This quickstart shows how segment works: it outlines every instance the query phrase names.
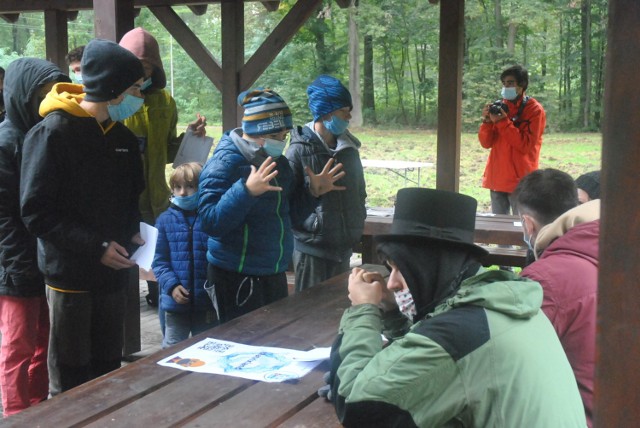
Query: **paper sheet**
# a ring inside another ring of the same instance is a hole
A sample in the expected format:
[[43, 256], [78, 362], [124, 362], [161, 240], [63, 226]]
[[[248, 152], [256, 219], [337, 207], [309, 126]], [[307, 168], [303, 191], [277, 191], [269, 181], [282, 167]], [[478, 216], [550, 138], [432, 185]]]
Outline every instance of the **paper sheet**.
[[268, 382], [280, 382], [300, 378], [309, 372], [323, 360], [329, 358], [330, 347], [313, 349], [309, 351], [300, 351], [281, 348], [253, 346], [219, 340], [212, 338], [207, 338], [170, 356], [158, 362], [158, 365], [196, 372], [218, 374]]
[[192, 162], [197, 162], [204, 165], [209, 155], [214, 139], [208, 136], [200, 137], [195, 136], [191, 130], [187, 128], [187, 130], [184, 135], [172, 166], [175, 168], [183, 163]]
[[139, 267], [147, 271], [151, 270], [152, 261], [154, 257], [158, 234], [158, 230], [154, 227], [140, 221], [140, 234], [145, 243], [144, 245], [138, 248], [129, 259], [137, 263]]

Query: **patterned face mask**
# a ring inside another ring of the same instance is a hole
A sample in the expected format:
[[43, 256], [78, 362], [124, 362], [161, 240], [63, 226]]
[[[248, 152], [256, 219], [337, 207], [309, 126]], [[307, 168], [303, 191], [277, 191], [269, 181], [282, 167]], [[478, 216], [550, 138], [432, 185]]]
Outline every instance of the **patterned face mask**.
[[409, 290], [408, 289], [402, 291], [394, 292], [394, 296], [397, 304], [401, 313], [402, 313], [406, 316], [411, 320], [413, 320], [413, 318], [417, 313], [414, 300]]

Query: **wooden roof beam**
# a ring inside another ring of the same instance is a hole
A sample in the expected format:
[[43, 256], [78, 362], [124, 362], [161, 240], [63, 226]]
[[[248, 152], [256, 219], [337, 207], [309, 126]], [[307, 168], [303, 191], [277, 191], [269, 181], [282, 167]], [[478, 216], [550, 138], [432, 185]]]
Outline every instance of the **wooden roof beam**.
[[275, 58], [304, 24], [322, 2], [322, 0], [298, 0], [287, 14], [274, 29], [246, 63], [242, 69], [239, 80], [239, 87], [243, 90], [248, 89], [262, 74]]
[[188, 8], [197, 16], [201, 16], [205, 14], [207, 10], [208, 5], [204, 4], [206, 5], [188, 5]]
[[170, 6], [154, 6], [149, 9], [191, 58], [205, 74], [218, 90], [222, 91], [222, 68], [219, 62], [213, 56], [209, 50], [204, 46], [200, 40], [174, 11]]
[[[71, 10], [88, 10], [93, 8], [93, 0], [88, 0], [2, 0], [0, 3], [0, 14], [9, 14], [29, 12], [40, 12], [49, 9], [70, 11]], [[145, 7], [151, 7], [174, 6], [185, 5], [192, 9], [197, 16], [199, 14], [195, 11], [200, 11], [208, 5], [216, 3], [220, 3], [224, 0], [211, 0], [207, 1], [187, 0], [134, 0], [134, 5], [136, 8]], [[265, 0], [261, 1], [267, 10], [273, 11], [278, 9], [280, 0]], [[246, 2], [260, 0], [243, 0]]]
[[8, 14], [2, 14], [1, 13], [0, 18], [9, 23], [14, 23], [18, 21], [20, 14], [18, 13], [10, 13]]
[[262, 5], [264, 6], [267, 11], [272, 12], [277, 11], [279, 8], [280, 4], [280, 0], [271, 0], [267, 1], [262, 1]]

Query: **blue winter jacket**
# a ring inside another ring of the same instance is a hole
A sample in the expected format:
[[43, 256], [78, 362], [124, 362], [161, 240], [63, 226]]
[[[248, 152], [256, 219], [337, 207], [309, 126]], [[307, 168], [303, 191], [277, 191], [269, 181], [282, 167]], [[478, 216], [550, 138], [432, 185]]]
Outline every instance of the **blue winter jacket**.
[[[153, 265], [153, 271], [160, 285], [160, 309], [165, 311], [185, 313], [193, 310], [202, 311], [214, 309], [212, 303], [203, 286], [207, 277], [207, 263], [206, 259], [207, 241], [207, 235], [202, 229], [202, 225], [199, 216], [191, 212], [186, 212], [172, 205], [159, 216], [156, 223], [158, 231], [158, 238]], [[176, 303], [172, 296], [172, 291], [177, 285], [181, 285], [189, 291], [191, 297], [190, 304], [184, 305]]]
[[293, 175], [286, 157], [282, 156], [276, 159], [278, 175], [272, 180], [271, 185], [282, 187], [282, 191], [269, 191], [257, 197], [251, 196], [245, 185], [253, 164], [257, 169], [267, 156], [263, 149], [254, 147], [241, 138], [242, 130], [237, 129], [224, 134], [214, 152], [213, 156], [207, 161], [200, 178], [199, 193], [199, 211], [204, 230], [209, 236], [207, 258], [210, 263], [224, 270], [257, 276], [268, 275], [285, 272], [290, 262], [293, 249], [293, 242], [289, 200], [292, 191]]

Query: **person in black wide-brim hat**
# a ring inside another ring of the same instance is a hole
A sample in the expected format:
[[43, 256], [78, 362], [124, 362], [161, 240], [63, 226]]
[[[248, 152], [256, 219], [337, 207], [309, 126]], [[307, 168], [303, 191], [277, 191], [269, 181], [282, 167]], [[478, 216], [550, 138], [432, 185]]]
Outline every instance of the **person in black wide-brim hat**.
[[[391, 233], [376, 237], [378, 251], [391, 271], [387, 280], [377, 273], [355, 268], [349, 278], [349, 296], [352, 306], [343, 313], [338, 336], [331, 350], [331, 370], [328, 377], [329, 387], [319, 390], [333, 402], [340, 422], [345, 426], [381, 426], [428, 427], [458, 425], [470, 427], [503, 426], [555, 426], [586, 427], [585, 415], [573, 373], [555, 331], [540, 309], [543, 294], [540, 285], [505, 271], [484, 271], [478, 261], [486, 252], [473, 243], [476, 201], [468, 196], [440, 190], [413, 188], [399, 190]], [[392, 342], [384, 348], [380, 336], [382, 330]]]
[[[455, 292], [463, 279], [475, 274], [481, 266], [478, 260], [487, 254], [485, 250], [473, 243], [477, 202], [472, 197], [452, 192], [429, 189], [408, 188], [398, 191], [395, 212], [390, 234], [377, 236], [375, 240], [381, 260], [394, 263], [403, 275], [413, 299], [418, 318], [422, 318], [433, 309], [438, 302]], [[397, 283], [389, 286], [395, 291], [402, 291]]]

